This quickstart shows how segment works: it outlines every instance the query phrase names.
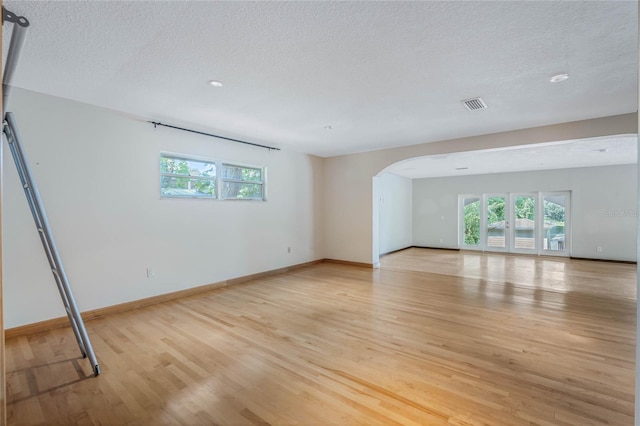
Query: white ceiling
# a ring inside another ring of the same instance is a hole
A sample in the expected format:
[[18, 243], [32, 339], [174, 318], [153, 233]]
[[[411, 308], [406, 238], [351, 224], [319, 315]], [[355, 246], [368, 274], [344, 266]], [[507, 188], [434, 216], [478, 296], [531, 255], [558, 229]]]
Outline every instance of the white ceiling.
[[607, 138], [596, 138], [540, 144], [451, 154], [420, 157], [396, 163], [383, 171], [410, 178], [422, 178], [471, 175], [522, 171], [544, 170], [624, 164], [633, 164], [637, 162], [637, 135], [629, 135]]
[[[19, 87], [118, 110], [150, 119], [313, 154], [327, 156], [518, 129], [637, 111], [637, 1], [473, 2], [258, 2], [72, 1], [4, 1], [6, 8], [31, 20], [28, 38], [14, 84]], [[490, 108], [469, 113], [459, 101], [481, 95]], [[551, 84], [548, 78], [559, 72], [568, 72], [572, 77], [564, 83]], [[223, 81], [224, 87], [212, 88], [206, 83], [212, 79]], [[6, 44], [11, 26], [6, 24], [2, 34]]]

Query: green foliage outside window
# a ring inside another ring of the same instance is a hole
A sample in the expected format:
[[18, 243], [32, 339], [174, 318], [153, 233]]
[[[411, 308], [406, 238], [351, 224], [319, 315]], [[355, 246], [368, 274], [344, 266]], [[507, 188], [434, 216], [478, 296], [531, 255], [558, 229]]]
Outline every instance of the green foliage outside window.
[[[160, 159], [161, 183], [161, 195], [167, 197], [206, 198], [264, 200], [264, 168], [250, 167], [223, 163], [218, 161], [210, 161], [176, 157], [163, 154]], [[218, 183], [220, 187], [220, 194], [218, 194]]]
[[487, 201], [487, 222], [490, 224], [506, 220], [505, 219], [505, 199], [502, 197], [490, 197]]
[[[480, 209], [480, 200], [476, 199], [471, 199], [474, 200], [464, 206], [464, 243], [467, 245], [480, 245], [481, 214]], [[545, 200], [544, 201], [544, 215], [545, 223], [552, 226], [552, 235], [564, 233], [565, 210], [564, 206]], [[489, 197], [487, 200], [487, 223], [491, 224], [503, 221], [505, 220], [505, 199], [502, 197]], [[515, 219], [524, 219], [535, 220], [535, 197], [528, 196], [516, 197], [515, 206]]]
[[555, 203], [545, 200], [544, 201], [544, 213], [545, 221], [552, 221], [557, 224], [564, 224], [565, 218], [565, 207]]
[[534, 220], [535, 216], [535, 198], [530, 196], [524, 197], [517, 197], [515, 204], [515, 219], [525, 219]]
[[223, 192], [223, 198], [228, 199], [263, 199], [263, 170], [259, 168], [254, 168], [224, 164], [222, 168]]
[[464, 206], [464, 242], [468, 245], [478, 245], [480, 241], [480, 201], [478, 200]]
[[204, 161], [190, 160], [172, 157], [161, 156], [161, 193], [165, 196], [202, 197], [211, 198], [215, 198], [216, 190], [216, 164]]

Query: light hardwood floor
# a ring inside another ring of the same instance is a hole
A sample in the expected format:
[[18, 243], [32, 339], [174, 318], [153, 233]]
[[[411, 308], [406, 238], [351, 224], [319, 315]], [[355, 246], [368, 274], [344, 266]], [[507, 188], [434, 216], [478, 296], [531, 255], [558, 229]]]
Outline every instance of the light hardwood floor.
[[381, 270], [326, 263], [86, 323], [104, 374], [91, 378], [88, 362], [79, 358], [72, 331], [64, 329], [7, 340], [8, 419], [10, 424], [292, 424], [315, 425], [349, 424], [376, 425], [632, 425], [634, 404], [635, 265], [556, 259], [411, 249], [383, 257]]

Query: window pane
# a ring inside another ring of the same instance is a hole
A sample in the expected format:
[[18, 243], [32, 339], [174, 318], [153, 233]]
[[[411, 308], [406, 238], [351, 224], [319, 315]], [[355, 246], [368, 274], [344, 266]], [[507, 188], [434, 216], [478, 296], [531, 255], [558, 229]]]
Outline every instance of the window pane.
[[262, 184], [249, 183], [229, 182], [223, 182], [223, 188], [222, 197], [226, 199], [263, 199]]
[[181, 197], [215, 198], [216, 194], [215, 180], [202, 179], [185, 177], [161, 176], [161, 196]]
[[247, 181], [254, 182], [262, 182], [262, 169], [228, 165], [224, 164], [222, 168], [222, 178], [227, 179]]
[[531, 196], [516, 196], [512, 208], [514, 208], [515, 218], [515, 238], [514, 247], [518, 249], [524, 249], [535, 250], [536, 246], [535, 241], [535, 197]]
[[215, 163], [188, 159], [183, 159], [175, 157], [161, 156], [161, 173], [167, 173], [185, 175], [209, 177], [216, 177], [216, 168]]
[[489, 197], [487, 200], [487, 247], [506, 248], [505, 230], [506, 226], [505, 215], [505, 198], [500, 196], [498, 197]]
[[565, 195], [549, 196], [545, 195], [543, 204], [544, 212], [544, 234], [543, 249], [553, 251], [565, 251]]
[[471, 198], [466, 198], [463, 200], [464, 212], [464, 244], [469, 245], [474, 245], [476, 246], [480, 244], [480, 199], [476, 197]]

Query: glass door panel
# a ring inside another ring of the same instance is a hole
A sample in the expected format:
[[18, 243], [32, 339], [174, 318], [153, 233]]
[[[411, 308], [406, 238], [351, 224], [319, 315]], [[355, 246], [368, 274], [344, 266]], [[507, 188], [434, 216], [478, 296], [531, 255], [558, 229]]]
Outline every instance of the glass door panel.
[[502, 251], [507, 249], [509, 223], [507, 214], [506, 195], [491, 195], [486, 197], [485, 210], [486, 216], [485, 228], [486, 242], [486, 249], [491, 250]]
[[559, 192], [512, 193], [506, 194], [467, 194], [459, 196], [459, 247], [466, 249], [533, 254], [543, 254], [559, 256], [570, 256], [570, 191]]
[[537, 253], [536, 234], [536, 195], [532, 194], [527, 194], [521, 195], [517, 194], [511, 196], [511, 206], [513, 214], [512, 221], [512, 230], [511, 251], [525, 253]]
[[543, 206], [544, 230], [543, 228], [542, 248], [544, 253], [558, 255], [568, 255], [569, 251], [568, 243], [569, 241], [569, 226], [568, 222], [569, 216], [569, 194], [565, 193], [547, 193], [542, 194]]
[[468, 248], [480, 248], [481, 238], [481, 198], [478, 196], [467, 196], [462, 198], [463, 234], [462, 245]]

